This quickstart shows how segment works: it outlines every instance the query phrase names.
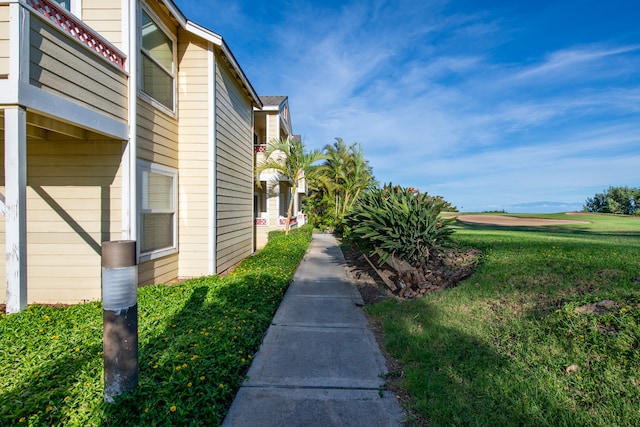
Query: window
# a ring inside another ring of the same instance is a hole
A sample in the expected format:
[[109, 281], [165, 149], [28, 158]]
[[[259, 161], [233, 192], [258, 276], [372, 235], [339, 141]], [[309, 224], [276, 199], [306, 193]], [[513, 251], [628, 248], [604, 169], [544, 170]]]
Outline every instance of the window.
[[54, 0], [54, 2], [61, 6], [63, 8], [70, 11], [70, 0]]
[[145, 10], [141, 10], [141, 90], [163, 106], [173, 111], [174, 107], [174, 42], [156, 23]]
[[177, 244], [176, 200], [177, 188], [177, 170], [140, 160], [138, 160], [138, 179], [139, 191], [138, 195], [139, 205], [139, 244], [141, 256], [141, 260], [148, 260], [176, 252]]

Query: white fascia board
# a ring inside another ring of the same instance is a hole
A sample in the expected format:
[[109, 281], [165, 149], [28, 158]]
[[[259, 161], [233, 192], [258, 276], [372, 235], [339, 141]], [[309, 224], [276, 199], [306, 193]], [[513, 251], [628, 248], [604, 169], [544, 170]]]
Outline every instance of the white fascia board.
[[220, 48], [227, 59], [240, 78], [244, 86], [246, 87], [250, 94], [255, 106], [262, 107], [262, 103], [259, 98], [255, 90], [244, 73], [231, 51], [224, 40], [221, 36], [191, 21], [187, 21], [185, 29], [193, 34], [198, 36]]
[[162, 2], [169, 11], [178, 21], [180, 25], [184, 28], [186, 27], [188, 21], [185, 16], [175, 4], [170, 0], [161, 0]]
[[129, 127], [128, 123], [111, 118], [103, 114], [96, 112], [71, 101], [67, 100], [26, 83], [20, 83], [18, 93], [19, 94], [17, 103], [25, 108], [39, 112], [47, 116], [56, 118], [83, 128], [121, 140], [129, 140]]

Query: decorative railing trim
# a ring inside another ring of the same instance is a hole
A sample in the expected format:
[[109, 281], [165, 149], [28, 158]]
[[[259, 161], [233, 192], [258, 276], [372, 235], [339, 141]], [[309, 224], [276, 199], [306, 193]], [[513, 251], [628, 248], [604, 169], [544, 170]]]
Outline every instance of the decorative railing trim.
[[27, 0], [26, 2], [32, 9], [40, 14], [68, 34], [107, 60], [113, 63], [121, 69], [125, 71], [126, 56], [116, 48], [90, 28], [57, 4], [48, 0]]

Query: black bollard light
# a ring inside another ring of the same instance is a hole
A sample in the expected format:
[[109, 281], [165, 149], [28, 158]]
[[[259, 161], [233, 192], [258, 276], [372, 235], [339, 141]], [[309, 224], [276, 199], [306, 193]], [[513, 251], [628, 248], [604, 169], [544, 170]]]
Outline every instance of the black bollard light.
[[123, 241], [111, 241], [102, 243], [102, 286], [103, 320], [104, 378], [104, 401], [113, 403], [114, 397], [132, 390], [137, 386], [139, 374], [138, 361], [138, 326], [137, 303], [137, 281], [136, 242], [128, 239]]

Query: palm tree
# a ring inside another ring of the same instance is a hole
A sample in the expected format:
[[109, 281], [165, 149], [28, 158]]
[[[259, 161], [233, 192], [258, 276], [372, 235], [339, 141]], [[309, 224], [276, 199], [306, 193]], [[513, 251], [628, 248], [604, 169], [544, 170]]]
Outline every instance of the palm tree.
[[329, 179], [325, 181], [328, 185], [327, 192], [335, 194], [335, 217], [336, 221], [340, 212], [341, 179], [347, 172], [348, 165], [350, 162], [350, 151], [356, 143], [347, 146], [341, 138], [335, 138], [336, 142], [332, 145], [327, 144], [324, 148], [326, 155], [326, 161], [324, 165], [325, 170], [325, 174]]
[[297, 192], [298, 186], [301, 179], [308, 179], [313, 177], [317, 170], [313, 164], [326, 158], [319, 150], [313, 150], [305, 153], [304, 144], [301, 139], [297, 138], [287, 139], [273, 140], [269, 143], [265, 152], [265, 157], [260, 163], [256, 165], [256, 176], [267, 170], [272, 170], [279, 173], [280, 177], [288, 180], [291, 184], [291, 195], [287, 212], [287, 218], [285, 226], [285, 235], [289, 234], [289, 228], [293, 207], [294, 196]]
[[363, 155], [361, 144], [355, 142], [347, 146], [341, 138], [337, 138], [333, 145], [326, 145], [324, 149], [326, 153], [326, 161], [323, 166], [324, 181], [327, 193], [335, 195], [335, 218], [336, 222], [353, 206], [362, 191], [375, 186], [375, 180], [372, 173], [372, 169]]

